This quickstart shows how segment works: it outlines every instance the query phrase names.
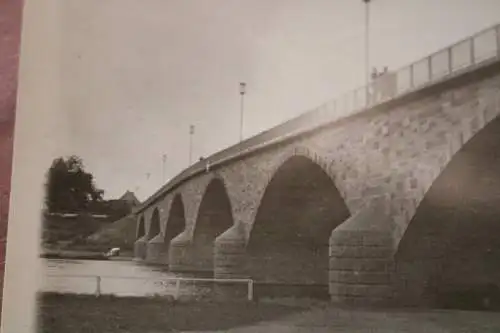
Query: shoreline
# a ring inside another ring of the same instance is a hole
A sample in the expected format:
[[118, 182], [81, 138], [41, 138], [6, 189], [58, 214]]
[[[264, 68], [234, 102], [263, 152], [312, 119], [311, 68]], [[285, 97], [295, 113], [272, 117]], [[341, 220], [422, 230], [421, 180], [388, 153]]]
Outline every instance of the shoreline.
[[57, 259], [80, 260], [86, 260], [109, 261], [133, 261], [133, 257], [129, 256], [123, 256], [107, 257], [105, 253], [92, 251], [90, 251], [64, 250], [44, 250], [39, 254], [39, 258], [48, 259]]

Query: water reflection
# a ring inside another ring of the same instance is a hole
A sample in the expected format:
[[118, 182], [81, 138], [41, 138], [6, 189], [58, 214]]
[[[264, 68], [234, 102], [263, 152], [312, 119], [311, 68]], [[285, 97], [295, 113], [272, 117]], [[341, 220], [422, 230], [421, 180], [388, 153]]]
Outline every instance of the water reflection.
[[[101, 294], [110, 294], [119, 296], [175, 295], [175, 281], [169, 279], [177, 277], [195, 277], [194, 275], [180, 274], [175, 274], [167, 271], [162, 267], [147, 266], [139, 262], [111, 260], [107, 261], [52, 259], [42, 259], [44, 272], [39, 291], [52, 292], [83, 294], [96, 294], [97, 276], [101, 276], [100, 289]], [[202, 295], [210, 288], [209, 283], [192, 282], [182, 281], [180, 285], [180, 295]]]

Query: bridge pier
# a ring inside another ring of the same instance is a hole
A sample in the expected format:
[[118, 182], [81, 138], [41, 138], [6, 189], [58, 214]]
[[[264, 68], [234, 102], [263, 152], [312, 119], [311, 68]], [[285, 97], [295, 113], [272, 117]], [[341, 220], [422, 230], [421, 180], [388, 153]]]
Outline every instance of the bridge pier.
[[[214, 277], [217, 279], [241, 279], [248, 278], [248, 273], [246, 269], [247, 258], [246, 251], [246, 235], [243, 224], [237, 223], [229, 229], [216, 238], [214, 245]], [[248, 295], [247, 285], [242, 283], [217, 283], [215, 286], [216, 297], [220, 299], [246, 299]]]
[[173, 272], [191, 272], [195, 270], [194, 260], [192, 250], [192, 237], [190, 233], [185, 230], [177, 236], [171, 240], [168, 252], [169, 270]]
[[160, 233], [149, 241], [146, 246], [146, 262], [150, 263], [159, 264], [168, 264], [168, 247], [165, 243], [162, 235]]
[[246, 237], [243, 225], [241, 224], [235, 224], [235, 225], [216, 238], [214, 248], [214, 277], [220, 279], [247, 278], [248, 275], [246, 271]]
[[134, 257], [137, 259], [142, 259], [142, 260], [146, 259], [147, 242], [147, 236], [145, 235], [141, 237], [134, 243]]
[[332, 302], [355, 306], [386, 305], [392, 304], [395, 296], [394, 279], [394, 243], [391, 228], [391, 219], [380, 202], [371, 204], [347, 220], [332, 232], [330, 239], [329, 286], [329, 293]]

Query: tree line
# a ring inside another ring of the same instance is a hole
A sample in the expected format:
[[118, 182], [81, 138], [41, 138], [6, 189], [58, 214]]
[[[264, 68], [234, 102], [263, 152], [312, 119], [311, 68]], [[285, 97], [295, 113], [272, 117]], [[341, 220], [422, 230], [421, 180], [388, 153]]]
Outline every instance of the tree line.
[[117, 202], [116, 200], [103, 200], [104, 190], [98, 188], [93, 175], [85, 170], [83, 162], [80, 157], [74, 155], [67, 158], [60, 157], [53, 160], [47, 174], [45, 205], [45, 210], [49, 213], [80, 213], [105, 214], [114, 216], [118, 218], [130, 213], [130, 207], [124, 203]]

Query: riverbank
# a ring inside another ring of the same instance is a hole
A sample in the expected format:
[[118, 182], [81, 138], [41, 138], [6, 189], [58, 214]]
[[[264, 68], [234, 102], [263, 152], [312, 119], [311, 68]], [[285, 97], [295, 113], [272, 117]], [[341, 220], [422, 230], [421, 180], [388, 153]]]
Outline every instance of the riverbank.
[[132, 255], [128, 253], [124, 253], [119, 256], [113, 257], [106, 257], [103, 252], [90, 251], [68, 250], [45, 250], [40, 253], [40, 258], [51, 259], [60, 259], [83, 260], [133, 260]]
[[195, 331], [225, 330], [235, 327], [249, 325], [264, 321], [277, 319], [283, 316], [305, 310], [304, 307], [288, 305], [267, 303], [235, 302], [181, 302], [177, 303], [165, 298], [120, 298], [103, 296], [98, 298], [92, 296], [70, 295], [63, 295], [44, 293], [39, 300], [39, 321], [41, 328], [38, 333], [60, 333], [107, 332], [111, 333], [125, 332], [129, 333]]

